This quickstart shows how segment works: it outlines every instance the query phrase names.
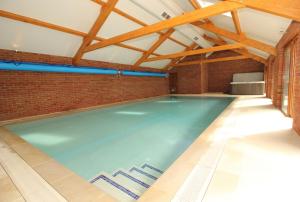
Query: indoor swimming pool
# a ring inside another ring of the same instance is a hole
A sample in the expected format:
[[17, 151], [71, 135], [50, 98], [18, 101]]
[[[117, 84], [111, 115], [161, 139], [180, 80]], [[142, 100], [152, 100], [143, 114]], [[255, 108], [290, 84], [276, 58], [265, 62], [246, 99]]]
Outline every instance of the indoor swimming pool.
[[90, 180], [101, 172], [112, 174], [119, 169], [129, 169], [135, 166], [140, 166], [145, 164], [150, 165], [162, 171], [166, 170], [192, 143], [234, 99], [226, 97], [219, 98], [213, 97], [190, 97], [170, 96], [145, 101], [123, 104], [60, 116], [5, 126], [10, 130], [79, 175], [88, 180]]

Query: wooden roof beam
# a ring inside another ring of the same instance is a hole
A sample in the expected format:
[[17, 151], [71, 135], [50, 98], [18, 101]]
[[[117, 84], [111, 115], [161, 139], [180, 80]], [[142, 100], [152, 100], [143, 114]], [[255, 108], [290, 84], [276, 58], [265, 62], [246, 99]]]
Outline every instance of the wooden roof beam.
[[245, 46], [249, 46], [263, 51], [275, 56], [276, 56], [276, 49], [272, 46], [247, 37], [243, 35], [239, 35], [237, 34], [218, 27], [214, 25], [200, 22], [200, 21], [196, 22], [193, 22], [192, 24], [199, 27], [203, 29], [223, 36], [227, 38], [235, 41], [245, 45]]
[[[166, 70], [168, 70], [172, 69], [172, 65], [176, 64], [177, 63], [185, 58], [185, 55], [184, 57], [178, 58], [173, 58], [170, 63], [166, 65], [163, 69]], [[193, 42], [189, 47], [184, 50], [185, 51], [193, 50], [194, 49], [199, 46], [197, 43]]]
[[[127, 18], [129, 20], [138, 24], [142, 26], [146, 26], [149, 25], [144, 22], [128, 14], [117, 8], [113, 8], [113, 12], [117, 13], [118, 14], [123, 17]], [[182, 46], [187, 47], [189, 46], [185, 44], [170, 36], [167, 38], [172, 41]], [[106, 5], [107, 3], [101, 0], [90, 0], [102, 6]], [[158, 34], [162, 35], [165, 33], [161, 32], [158, 32]]]
[[196, 10], [182, 15], [150, 25], [127, 33], [116, 36], [101, 42], [96, 43], [87, 47], [85, 50], [85, 52], [91, 51], [118, 43], [129, 40], [144, 36], [150, 34], [154, 33], [177, 26], [197, 21], [208, 17], [213, 16], [240, 8], [245, 7], [241, 4], [230, 2], [224, 1], [226, 2], [219, 2], [211, 6], [201, 9]]
[[300, 8], [299, 1], [297, 0], [241, 0], [227, 0], [228, 2], [232, 2], [239, 3], [245, 6], [253, 9], [258, 10], [272, 14], [287, 18], [300, 22]]
[[[87, 33], [61, 26], [46, 22], [32, 18], [16, 14], [1, 10], [0, 11], [0, 16], [6, 18], [13, 20], [22, 22], [38, 26], [66, 33], [76, 36], [82, 37], [86, 37], [87, 35]], [[140, 52], [147, 52], [147, 50], [146, 50], [131, 46], [120, 43], [114, 45], [129, 49]], [[95, 37], [95, 40], [100, 41], [106, 40], [105, 38], [99, 37]], [[160, 54], [153, 53], [151, 54], [159, 56]]]
[[[189, 1], [194, 8], [197, 9], [201, 9], [202, 8], [201, 5], [196, 1], [198, 0], [189, 0]], [[208, 23], [213, 23], [207, 18], [203, 19], [204, 21]]]
[[[267, 64], [267, 60], [261, 57], [251, 53], [250, 54], [246, 48], [244, 49], [235, 49], [231, 51], [233, 51], [248, 57], [257, 61], [266, 65]], [[227, 42], [221, 41], [218, 39], [213, 38], [206, 35], [204, 35], [203, 38], [218, 45], [222, 45], [227, 44]]]
[[242, 33], [243, 35], [239, 19], [237, 10], [233, 10], [235, 11], [231, 11], [231, 14], [233, 21], [237, 34], [241, 35]]
[[181, 52], [173, 54], [159, 56], [151, 58], [146, 59], [147, 62], [160, 60], [176, 58], [186, 56], [201, 54], [211, 52], [219, 51], [236, 49], [244, 47], [242, 44], [237, 43], [235, 44], [230, 44], [219, 46], [212, 47], [201, 49], [186, 51]]
[[[199, 4], [197, 0], [189, 0], [192, 5], [195, 9], [201, 9], [202, 8], [200, 4]], [[207, 18], [206, 17], [203, 21], [207, 23], [214, 24], [212, 21]], [[215, 34], [220, 40], [223, 40], [219, 35]]]
[[147, 52], [143, 54], [141, 58], [139, 58], [139, 60], [133, 65], [136, 67], [138, 66], [146, 60], [160, 45], [167, 39], [168, 39], [168, 38], [175, 30], [171, 28], [155, 42]]
[[249, 57], [243, 55], [241, 56], [224, 57], [222, 58], [208, 59], [192, 61], [180, 63], [173, 65], [173, 67], [185, 66], [199, 64], [203, 64], [219, 62], [229, 61], [245, 59], [249, 59]]
[[118, 0], [108, 0], [107, 4], [103, 6], [101, 6], [101, 10], [99, 15], [89, 32], [84, 38], [82, 43], [80, 47], [75, 55], [73, 59], [73, 64], [75, 65], [79, 64], [78, 63], [81, 59], [84, 53], [84, 49], [91, 44], [94, 39], [101, 28], [112, 11], [116, 4], [117, 4]]

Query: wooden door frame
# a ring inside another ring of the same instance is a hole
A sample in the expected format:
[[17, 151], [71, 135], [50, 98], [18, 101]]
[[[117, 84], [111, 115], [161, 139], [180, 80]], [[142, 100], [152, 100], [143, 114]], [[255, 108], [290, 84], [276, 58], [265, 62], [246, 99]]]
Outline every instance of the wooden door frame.
[[[283, 60], [284, 58], [283, 65], [283, 73], [285, 70], [285, 52], [287, 48], [290, 48], [290, 64], [288, 68], [289, 68], [289, 73], [288, 92], [288, 104], [287, 113], [286, 113], [281, 110], [286, 116], [292, 117], [293, 119], [294, 115], [294, 107], [293, 103], [294, 103], [293, 97], [294, 93], [294, 89], [296, 65], [295, 63], [296, 61], [296, 47], [295, 45], [297, 40], [300, 39], [297, 37], [299, 36], [295, 37], [284, 47], [284, 53]], [[283, 75], [282, 77], [282, 89], [283, 87], [284, 82], [283, 79]], [[281, 105], [281, 109], [282, 109], [283, 102], [281, 101]], [[281, 98], [282, 101], [283, 100], [283, 93], [281, 96]]]
[[295, 82], [296, 64], [296, 43], [299, 38], [297, 37], [292, 40], [290, 45], [291, 47], [291, 56], [290, 60], [291, 60], [290, 64], [289, 79], [289, 90], [288, 94], [289, 98], [288, 107], [288, 116], [294, 117], [294, 103], [293, 96], [295, 92]]

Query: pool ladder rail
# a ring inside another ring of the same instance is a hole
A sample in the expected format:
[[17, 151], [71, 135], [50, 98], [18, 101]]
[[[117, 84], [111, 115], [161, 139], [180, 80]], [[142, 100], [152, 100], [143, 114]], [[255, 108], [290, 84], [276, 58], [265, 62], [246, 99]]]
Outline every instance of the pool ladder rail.
[[145, 163], [140, 167], [132, 167], [131, 169], [127, 170], [120, 169], [113, 174], [112, 175], [107, 173], [102, 172], [90, 181], [93, 184], [108, 194], [120, 201], [134, 201], [138, 200], [141, 195], [156, 181], [163, 172], [163, 171], [149, 164]]

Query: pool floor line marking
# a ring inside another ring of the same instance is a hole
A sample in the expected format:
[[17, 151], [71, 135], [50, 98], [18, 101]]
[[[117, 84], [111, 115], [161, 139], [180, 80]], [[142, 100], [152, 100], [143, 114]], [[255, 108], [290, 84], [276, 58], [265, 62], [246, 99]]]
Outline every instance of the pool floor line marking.
[[94, 181], [91, 183], [93, 183], [101, 179], [107, 182], [118, 189], [130, 196], [132, 198], [136, 200], [138, 200], [140, 196], [139, 196], [128, 189], [126, 188], [114, 181], [102, 174], [100, 175], [91, 181]]
[[157, 180], [158, 178], [150, 174], [135, 167], [134, 167], [132, 168], [131, 168], [129, 172], [136, 171], [139, 173], [144, 175], [154, 180]]
[[140, 168], [144, 168], [143, 169], [147, 167], [153, 170], [162, 174], [165, 173], [163, 171], [153, 166], [146, 163]]
[[142, 181], [133, 177], [134, 176], [129, 175], [126, 173], [120, 170], [118, 171], [112, 175], [114, 176], [112, 177], [115, 177], [120, 174], [121, 175], [122, 175], [133, 181], [146, 188], [148, 188], [151, 186]]

